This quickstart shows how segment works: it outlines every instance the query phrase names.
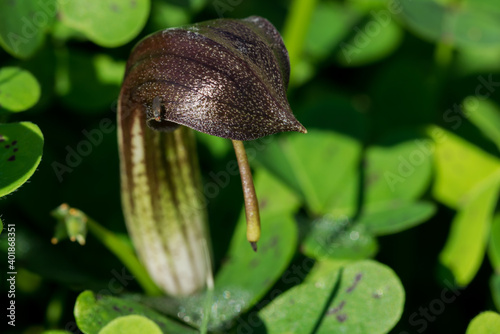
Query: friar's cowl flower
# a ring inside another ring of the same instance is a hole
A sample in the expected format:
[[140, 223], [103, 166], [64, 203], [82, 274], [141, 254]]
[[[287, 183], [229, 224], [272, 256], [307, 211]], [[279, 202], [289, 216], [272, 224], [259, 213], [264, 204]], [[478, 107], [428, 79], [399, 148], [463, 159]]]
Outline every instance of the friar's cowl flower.
[[206, 259], [208, 237], [205, 204], [201, 194], [200, 179], [193, 135], [189, 128], [215, 136], [231, 139], [235, 148], [242, 178], [248, 227], [247, 236], [255, 250], [260, 233], [258, 207], [250, 171], [242, 142], [285, 131], [307, 132], [294, 117], [286, 97], [290, 69], [287, 51], [278, 32], [269, 21], [260, 17], [250, 17], [242, 20], [220, 19], [157, 32], [143, 39], [134, 49], [129, 59], [120, 95], [118, 112], [122, 195], [122, 199], [127, 225], [139, 255], [156, 283], [167, 292], [173, 294], [191, 293], [203, 286], [208, 269]]

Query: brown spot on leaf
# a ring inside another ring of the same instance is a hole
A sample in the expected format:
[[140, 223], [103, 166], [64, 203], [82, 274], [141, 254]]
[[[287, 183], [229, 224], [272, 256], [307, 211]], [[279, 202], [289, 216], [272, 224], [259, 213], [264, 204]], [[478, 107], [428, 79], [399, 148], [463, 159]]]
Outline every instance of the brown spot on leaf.
[[259, 264], [259, 259], [255, 258], [250, 262], [250, 267], [252, 268], [256, 268]]
[[18, 148], [14, 148], [13, 151], [13, 152], [17, 152], [18, 150]]
[[120, 12], [120, 8], [114, 3], [110, 5], [111, 12], [112, 11], [116, 13]]
[[259, 204], [259, 207], [261, 210], [265, 208], [266, 207], [268, 202], [267, 198], [264, 198], [263, 200], [262, 198]]
[[10, 148], [10, 145], [5, 145], [5, 148], [8, 148], [6, 149]]
[[15, 140], [12, 142], [12, 146], [16, 145], [17, 144], [17, 140]]
[[362, 277], [362, 273], [358, 273], [355, 277], [354, 281], [352, 285], [346, 289], [346, 292], [349, 293], [353, 291], [354, 290], [361, 279]]
[[335, 314], [341, 311], [345, 305], [346, 301], [344, 300], [342, 300], [337, 307], [331, 308], [327, 311], [327, 315], [330, 315]]
[[338, 314], [336, 317], [336, 318], [339, 322], [343, 322], [347, 320], [347, 315], [345, 314]]
[[5, 141], [5, 137], [4, 139], [3, 135], [0, 135], [0, 142], [1, 142]]
[[15, 161], [15, 155], [12, 155], [12, 156], [8, 158], [8, 161]]
[[278, 236], [274, 236], [271, 240], [270, 245], [270, 247], [275, 247], [278, 243], [279, 239]]

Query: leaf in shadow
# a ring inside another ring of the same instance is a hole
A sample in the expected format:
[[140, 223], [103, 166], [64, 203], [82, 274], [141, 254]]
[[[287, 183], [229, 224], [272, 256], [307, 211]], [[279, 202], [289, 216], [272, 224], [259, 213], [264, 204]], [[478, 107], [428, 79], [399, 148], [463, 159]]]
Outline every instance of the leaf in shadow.
[[391, 200], [373, 205], [363, 211], [357, 221], [357, 223], [366, 227], [368, 231], [376, 235], [386, 235], [400, 232], [415, 226], [426, 221], [436, 213], [436, 207], [433, 202], [423, 201], [408, 202], [403, 200]]

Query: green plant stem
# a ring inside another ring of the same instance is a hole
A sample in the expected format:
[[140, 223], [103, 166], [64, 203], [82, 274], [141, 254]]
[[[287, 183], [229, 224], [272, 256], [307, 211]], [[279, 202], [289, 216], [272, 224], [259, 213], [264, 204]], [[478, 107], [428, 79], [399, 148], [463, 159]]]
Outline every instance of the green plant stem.
[[[283, 36], [289, 55], [290, 63], [292, 68], [300, 62], [306, 38], [313, 13], [317, 3], [317, 0], [293, 0], [283, 28]], [[290, 82], [293, 83], [294, 80], [293, 71], [291, 71], [291, 78]]]
[[102, 226], [94, 220], [88, 217], [87, 225], [90, 232], [105, 246], [114, 254], [119, 258], [119, 259], [127, 268], [135, 278], [147, 295], [160, 295], [162, 294], [161, 290], [157, 287], [148, 274], [144, 266], [140, 263], [133, 250], [130, 246], [113, 233]]

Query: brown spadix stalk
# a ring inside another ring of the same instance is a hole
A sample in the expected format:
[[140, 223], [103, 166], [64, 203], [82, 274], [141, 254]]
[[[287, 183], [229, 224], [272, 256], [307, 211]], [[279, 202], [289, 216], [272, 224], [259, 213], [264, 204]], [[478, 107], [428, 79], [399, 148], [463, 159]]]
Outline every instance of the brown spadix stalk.
[[122, 199], [126, 221], [137, 251], [157, 284], [170, 294], [188, 294], [202, 287], [207, 270], [202, 239], [208, 239], [205, 202], [201, 196], [199, 171], [192, 129], [212, 135], [232, 139], [241, 173], [247, 221], [247, 236], [255, 250], [260, 234], [260, 224], [257, 200], [248, 163], [242, 142], [285, 131], [307, 132], [305, 128], [296, 120], [287, 101], [286, 94], [290, 70], [287, 51], [277, 30], [264, 18], [250, 17], [242, 20], [222, 19], [157, 32], [143, 39], [134, 49], [128, 61], [124, 82], [120, 93], [118, 118], [122, 191]]

